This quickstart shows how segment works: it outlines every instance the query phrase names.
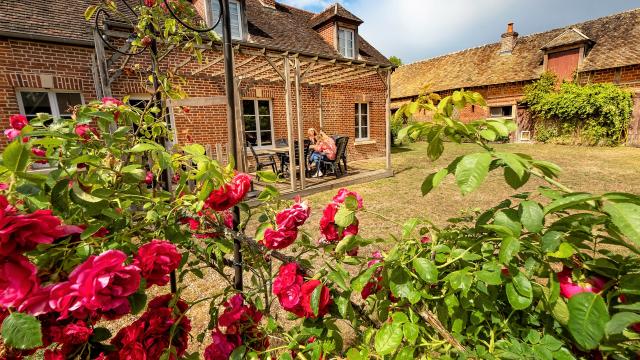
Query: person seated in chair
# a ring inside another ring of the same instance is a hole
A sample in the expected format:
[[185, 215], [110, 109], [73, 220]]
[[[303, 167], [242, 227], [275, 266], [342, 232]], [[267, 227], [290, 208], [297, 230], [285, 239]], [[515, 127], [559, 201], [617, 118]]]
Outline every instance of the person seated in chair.
[[313, 149], [314, 145], [317, 143], [318, 137], [319, 136], [317, 130], [316, 132], [315, 128], [309, 128], [307, 132], [308, 138], [310, 145], [309, 149]]
[[336, 145], [334, 140], [321, 130], [318, 135], [316, 144], [312, 148], [313, 152], [310, 157], [310, 162], [316, 166], [316, 173], [311, 177], [319, 177], [323, 175], [320, 165], [321, 161], [331, 160], [335, 160], [336, 156]]

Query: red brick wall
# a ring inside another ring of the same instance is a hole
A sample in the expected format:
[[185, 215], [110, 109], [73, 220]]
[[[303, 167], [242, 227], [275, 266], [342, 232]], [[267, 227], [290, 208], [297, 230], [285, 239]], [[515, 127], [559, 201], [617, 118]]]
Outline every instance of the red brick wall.
[[[54, 74], [55, 89], [80, 90], [86, 102], [96, 97], [91, 68], [92, 48], [0, 39], [0, 113], [4, 128], [8, 127], [8, 115], [19, 112], [16, 96], [17, 88], [41, 88], [39, 74]], [[331, 135], [337, 134], [350, 136], [349, 155], [351, 160], [385, 155], [385, 89], [380, 77], [374, 74], [368, 78], [322, 88], [325, 131]], [[226, 105], [209, 105], [205, 106], [190, 106], [187, 114], [179, 107], [173, 108], [178, 143], [195, 142], [213, 146], [227, 143]], [[287, 138], [286, 110], [284, 82], [255, 81], [243, 80], [240, 85], [241, 96], [245, 98], [256, 98], [271, 99], [274, 125], [274, 139]], [[207, 97], [224, 96], [225, 90], [222, 62], [194, 75], [190, 74], [203, 65], [194, 61], [180, 70], [179, 74], [184, 77], [184, 82], [176, 82], [191, 97]], [[129, 95], [149, 97], [145, 76], [132, 71], [127, 75], [121, 75], [112, 85], [113, 96], [120, 98]], [[302, 85], [302, 95], [304, 130], [310, 127], [320, 128], [319, 112], [320, 94], [318, 86]], [[356, 102], [369, 102], [370, 137], [376, 143], [354, 146], [354, 106]], [[187, 58], [183, 54], [177, 53], [166, 58], [161, 65], [165, 69], [173, 68]], [[295, 94], [292, 88], [292, 112], [294, 124], [294, 135], [297, 139]], [[130, 69], [139, 65], [145, 69], [146, 58], [132, 58], [129, 64]], [[216, 52], [207, 52], [206, 62], [221, 56]], [[264, 60], [257, 58], [242, 67], [249, 68]], [[239, 63], [247, 59], [247, 55], [237, 55], [235, 61]], [[6, 145], [6, 139], [1, 139], [0, 146]]]
[[336, 24], [333, 22], [328, 22], [317, 30], [317, 31], [322, 37], [325, 41], [334, 47], [337, 47], [335, 36], [336, 36]]
[[[93, 49], [89, 48], [15, 40], [0, 38], [0, 116], [2, 129], [8, 128], [8, 115], [20, 112], [16, 93], [19, 89], [42, 88], [40, 75], [53, 75], [54, 87], [50, 90], [77, 90], [82, 93], [85, 103], [95, 98], [95, 90], [91, 70], [91, 56]], [[0, 136], [0, 148], [6, 146], [7, 142], [5, 136]]]

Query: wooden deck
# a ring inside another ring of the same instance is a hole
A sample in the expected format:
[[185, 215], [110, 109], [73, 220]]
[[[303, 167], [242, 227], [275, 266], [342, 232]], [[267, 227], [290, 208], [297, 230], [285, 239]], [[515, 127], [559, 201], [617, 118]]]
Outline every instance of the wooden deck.
[[[306, 178], [306, 185], [305, 189], [300, 189], [298, 181], [298, 190], [292, 191], [288, 179], [275, 185], [281, 193], [282, 197], [286, 199], [291, 199], [298, 195], [302, 196], [306, 196], [320, 192], [332, 190], [357, 184], [365, 183], [393, 176], [393, 170], [389, 170], [383, 169], [373, 170], [358, 166], [357, 162], [349, 164], [348, 172], [346, 175], [336, 178], [333, 174], [318, 178]], [[257, 206], [261, 203], [255, 198], [264, 188], [265, 184], [255, 180], [254, 187], [253, 198], [248, 201], [249, 206]]]

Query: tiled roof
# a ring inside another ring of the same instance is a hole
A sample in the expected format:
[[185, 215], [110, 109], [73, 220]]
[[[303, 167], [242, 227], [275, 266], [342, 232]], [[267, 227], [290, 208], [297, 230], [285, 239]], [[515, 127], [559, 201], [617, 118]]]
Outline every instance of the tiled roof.
[[590, 39], [578, 29], [574, 28], [570, 28], [558, 36], [541, 48], [544, 49], [551, 49], [563, 46], [567, 46], [588, 41], [590, 41]]
[[519, 37], [511, 55], [499, 55], [500, 43], [494, 43], [449, 54], [406, 65], [396, 69], [392, 77], [392, 98], [410, 97], [419, 93], [424, 86], [429, 85], [429, 91], [439, 91], [536, 79], [542, 74], [544, 53], [542, 48], [560, 37], [573, 27], [594, 42], [579, 69], [580, 72], [640, 64], [640, 8], [545, 32]]
[[[84, 11], [90, 5], [98, 2], [98, 0], [0, 0], [0, 35], [16, 34], [22, 37], [41, 39], [45, 37], [51, 40], [59, 39], [89, 44], [93, 42], [89, 29], [90, 24], [84, 20]], [[245, 0], [249, 36], [247, 42], [292, 52], [306, 52], [323, 56], [340, 57], [338, 51], [325, 41], [311, 26], [312, 20], [316, 14], [289, 6], [277, 3], [275, 9], [263, 6], [259, 0]], [[360, 46], [363, 60], [386, 65], [391, 65], [386, 58], [360, 37]], [[340, 14], [354, 16], [340, 5]]]
[[331, 5], [321, 12], [313, 16], [311, 20], [312, 27], [316, 27], [335, 17], [341, 20], [355, 23], [359, 25], [364, 22], [362, 20], [350, 12], [338, 3], [334, 3], [336, 4]]

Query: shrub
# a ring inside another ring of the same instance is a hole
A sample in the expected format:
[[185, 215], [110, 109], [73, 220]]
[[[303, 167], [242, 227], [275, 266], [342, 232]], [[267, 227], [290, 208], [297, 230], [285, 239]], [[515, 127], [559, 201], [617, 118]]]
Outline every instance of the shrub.
[[573, 83], [564, 82], [556, 89], [555, 83], [556, 79], [552, 74], [546, 73], [537, 81], [525, 87], [525, 95], [523, 101], [537, 118], [535, 128], [536, 132], [535, 137], [536, 141], [570, 144], [615, 146], [624, 143], [631, 118], [633, 104], [630, 92], [612, 84], [594, 84], [580, 85]]

